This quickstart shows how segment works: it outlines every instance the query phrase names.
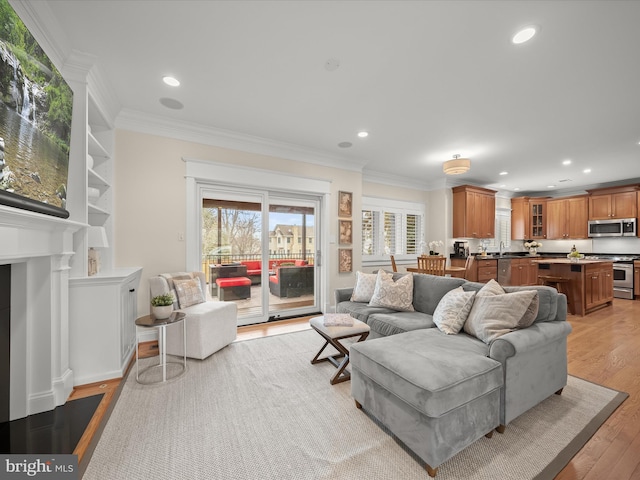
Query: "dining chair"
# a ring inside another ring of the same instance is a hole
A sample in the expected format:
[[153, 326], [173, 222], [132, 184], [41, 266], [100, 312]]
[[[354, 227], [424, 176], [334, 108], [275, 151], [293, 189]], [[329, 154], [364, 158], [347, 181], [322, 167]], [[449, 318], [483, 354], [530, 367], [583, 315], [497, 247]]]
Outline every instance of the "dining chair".
[[442, 256], [418, 256], [418, 267], [419, 273], [435, 275], [440, 276], [444, 276], [445, 272], [446, 258]]
[[396, 264], [394, 257], [394, 255], [390, 255], [392, 270], [394, 272], [398, 272]]
[[467, 260], [466, 258], [465, 266], [464, 279], [467, 280], [472, 280], [473, 274], [472, 276], [472, 271], [474, 259], [475, 257], [472, 255], [468, 255]]

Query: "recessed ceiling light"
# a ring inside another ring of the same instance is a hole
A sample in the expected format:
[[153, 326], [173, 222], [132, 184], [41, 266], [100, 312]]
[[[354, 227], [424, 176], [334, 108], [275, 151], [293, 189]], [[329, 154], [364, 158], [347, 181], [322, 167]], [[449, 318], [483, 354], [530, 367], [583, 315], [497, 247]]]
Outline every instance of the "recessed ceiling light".
[[547, 185], [547, 188], [555, 188], [555, 185]]
[[341, 148], [348, 148], [352, 146], [352, 143], [350, 142], [341, 142], [337, 145]]
[[168, 85], [171, 86], [176, 87], [180, 85], [180, 81], [175, 78], [171, 76], [164, 76], [163, 78], [163, 82]]
[[569, 159], [567, 159], [563, 161], [562, 164], [565, 165], [569, 165], [573, 162]]
[[498, 174], [500, 175], [507, 175], [508, 173], [507, 171], [503, 171]]
[[589, 168], [586, 169], [585, 170], [584, 168], [583, 173], [587, 174], [591, 172], [591, 169]]
[[538, 28], [532, 25], [524, 28], [517, 32], [512, 38], [512, 43], [517, 44], [521, 44], [526, 42], [530, 40], [537, 32]]
[[516, 191], [520, 190], [520, 187], [516, 187], [515, 186], [514, 191]]
[[366, 131], [362, 131], [358, 132], [357, 136], [361, 138], [365, 138], [368, 137], [369, 133]]
[[502, 188], [505, 188], [506, 186], [506, 184], [503, 184], [498, 187]]

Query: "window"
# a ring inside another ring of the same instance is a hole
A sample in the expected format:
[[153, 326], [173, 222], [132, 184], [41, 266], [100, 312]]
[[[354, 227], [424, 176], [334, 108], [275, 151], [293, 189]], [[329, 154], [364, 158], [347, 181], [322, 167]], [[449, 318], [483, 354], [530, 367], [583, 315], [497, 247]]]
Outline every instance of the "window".
[[505, 249], [509, 249], [511, 245], [511, 210], [507, 208], [496, 207], [495, 228], [495, 238], [484, 241], [487, 247], [498, 250], [500, 247], [500, 242], [503, 242], [503, 246]]
[[409, 202], [396, 201], [364, 197], [363, 201], [362, 220], [362, 249], [363, 261], [377, 261], [391, 254], [398, 256], [404, 255], [415, 256], [420, 252], [420, 244], [423, 240], [422, 228], [424, 215], [422, 205]]

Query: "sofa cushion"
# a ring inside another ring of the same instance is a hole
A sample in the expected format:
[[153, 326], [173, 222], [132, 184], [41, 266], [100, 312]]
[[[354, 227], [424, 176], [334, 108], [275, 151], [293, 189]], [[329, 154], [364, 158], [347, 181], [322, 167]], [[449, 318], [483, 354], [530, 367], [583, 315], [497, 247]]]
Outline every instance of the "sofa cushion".
[[430, 417], [439, 417], [450, 411], [502, 386], [503, 382], [502, 367], [500, 363], [487, 357], [488, 347], [481, 342], [464, 334], [450, 336], [432, 328], [352, 344], [350, 348], [350, 359], [352, 368], [357, 370], [419, 411]]
[[470, 291], [464, 291], [461, 286], [446, 293], [439, 303], [433, 315], [433, 321], [438, 328], [443, 332], [447, 334], [457, 334], [462, 328], [472, 308], [476, 292]]
[[438, 304], [445, 294], [465, 283], [464, 279], [459, 278], [436, 276], [425, 274], [413, 274], [414, 289], [413, 292], [413, 306], [415, 310], [426, 314], [433, 315]]
[[518, 328], [524, 328], [530, 326], [533, 321], [534, 315], [530, 312], [529, 308], [537, 294], [536, 290], [525, 290], [501, 295], [477, 295], [470, 313], [464, 325], [464, 331], [488, 344], [496, 338]]
[[351, 301], [358, 302], [370, 302], [375, 290], [377, 274], [371, 274], [358, 271], [356, 274], [356, 283], [352, 292]]
[[394, 281], [393, 275], [380, 270], [377, 277], [375, 289], [369, 305], [390, 308], [400, 311], [414, 311], [412, 303], [413, 297], [413, 275], [408, 275], [404, 276]]
[[399, 313], [394, 310], [389, 308], [368, 306], [368, 304], [360, 302], [343, 301], [338, 304], [337, 309], [337, 313], [348, 313], [357, 319], [366, 323], [369, 323], [369, 318], [372, 314], [381, 313], [388, 314]]
[[414, 311], [412, 312], [376, 313], [372, 313], [368, 318], [367, 322], [371, 328], [372, 337], [386, 336], [398, 334], [419, 329], [431, 328], [435, 327], [432, 315]]

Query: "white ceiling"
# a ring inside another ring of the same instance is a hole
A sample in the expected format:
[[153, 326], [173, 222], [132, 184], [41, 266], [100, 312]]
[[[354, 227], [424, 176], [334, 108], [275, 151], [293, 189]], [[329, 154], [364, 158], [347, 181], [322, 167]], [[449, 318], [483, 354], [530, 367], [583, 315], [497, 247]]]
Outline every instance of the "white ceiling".
[[[640, 1], [210, 1], [94, 1], [58, 0], [47, 2], [70, 47], [95, 56], [124, 111], [248, 135], [316, 151], [353, 168], [361, 164], [366, 177], [429, 185], [445, 183], [441, 163], [457, 153], [472, 159], [469, 173], [449, 178], [448, 184], [472, 183], [511, 192], [539, 192], [578, 191], [588, 185], [640, 178]], [[509, 40], [517, 28], [536, 23], [541, 30], [531, 42], [516, 47]], [[160, 78], [169, 73], [183, 82], [179, 88], [167, 87]], [[179, 110], [162, 106], [160, 98], [176, 99], [185, 107]], [[329, 59], [338, 59], [340, 67], [331, 72], [324, 67]], [[371, 132], [366, 140], [356, 137], [359, 129]], [[339, 142], [352, 142], [351, 148], [338, 148]], [[560, 163], [571, 158], [569, 167]]]

